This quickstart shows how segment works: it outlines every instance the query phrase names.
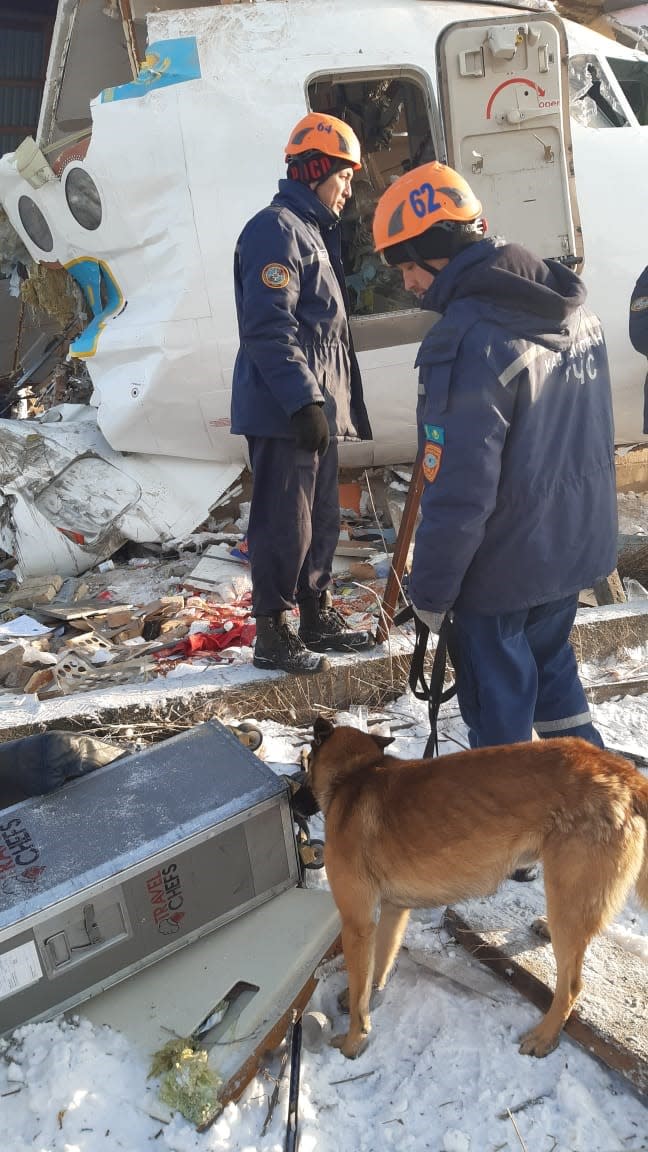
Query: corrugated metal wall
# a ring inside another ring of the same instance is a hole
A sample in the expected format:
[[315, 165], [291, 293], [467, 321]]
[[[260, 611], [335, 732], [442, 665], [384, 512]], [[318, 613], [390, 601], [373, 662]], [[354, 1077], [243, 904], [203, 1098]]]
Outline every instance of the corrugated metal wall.
[[0, 155], [14, 150], [27, 135], [34, 134], [37, 126], [51, 36], [52, 20], [46, 15], [35, 15], [30, 18], [16, 16], [0, 10]]

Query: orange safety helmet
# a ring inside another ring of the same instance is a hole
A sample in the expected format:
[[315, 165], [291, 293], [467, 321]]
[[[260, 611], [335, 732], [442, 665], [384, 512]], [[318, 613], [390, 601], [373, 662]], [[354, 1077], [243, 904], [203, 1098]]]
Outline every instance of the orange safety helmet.
[[359, 140], [350, 126], [335, 116], [322, 113], [312, 112], [303, 117], [295, 126], [291, 132], [285, 151], [286, 160], [312, 152], [320, 153], [336, 159], [346, 161], [348, 166], [357, 171], [361, 169], [361, 148]]
[[453, 256], [466, 243], [483, 237], [486, 226], [482, 216], [482, 206], [463, 177], [452, 168], [435, 161], [410, 170], [386, 189], [377, 204], [373, 221], [373, 234], [376, 251], [381, 251], [389, 264]]

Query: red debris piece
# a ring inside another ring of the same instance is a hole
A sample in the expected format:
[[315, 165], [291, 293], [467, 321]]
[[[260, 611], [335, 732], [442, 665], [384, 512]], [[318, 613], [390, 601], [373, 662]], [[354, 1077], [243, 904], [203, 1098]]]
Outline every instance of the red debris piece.
[[171, 647], [153, 653], [156, 659], [167, 659], [172, 656], [189, 658], [199, 654], [218, 652], [230, 647], [250, 646], [256, 635], [255, 625], [247, 620], [229, 620], [231, 625], [228, 629], [223, 628], [217, 631], [201, 632], [196, 632], [186, 637]]

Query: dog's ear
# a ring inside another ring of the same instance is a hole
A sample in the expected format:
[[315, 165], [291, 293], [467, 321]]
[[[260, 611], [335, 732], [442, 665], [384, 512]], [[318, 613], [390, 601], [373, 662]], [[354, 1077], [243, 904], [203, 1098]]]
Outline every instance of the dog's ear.
[[334, 730], [334, 725], [327, 719], [318, 716], [315, 720], [313, 725], [314, 743], [315, 746], [321, 746], [332, 734]]
[[389, 745], [394, 742], [395, 738], [390, 736], [391, 737], [386, 737], [376, 734], [371, 733], [372, 738], [379, 748], [384, 749]]

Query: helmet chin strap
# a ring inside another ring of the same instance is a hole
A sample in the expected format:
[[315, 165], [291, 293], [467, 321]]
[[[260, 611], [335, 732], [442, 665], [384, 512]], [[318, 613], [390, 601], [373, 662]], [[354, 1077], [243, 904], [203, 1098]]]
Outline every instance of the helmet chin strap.
[[438, 275], [440, 270], [433, 268], [422, 259], [418, 254], [415, 246], [411, 241], [407, 241], [404, 246], [406, 254], [409, 256], [410, 260], [423, 270], [434, 278]]

